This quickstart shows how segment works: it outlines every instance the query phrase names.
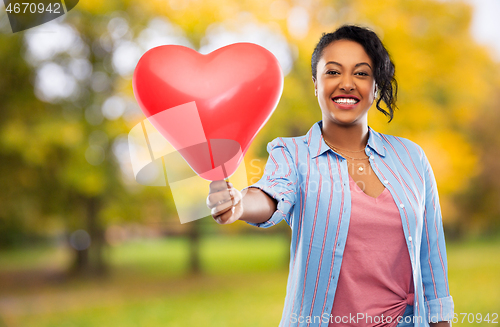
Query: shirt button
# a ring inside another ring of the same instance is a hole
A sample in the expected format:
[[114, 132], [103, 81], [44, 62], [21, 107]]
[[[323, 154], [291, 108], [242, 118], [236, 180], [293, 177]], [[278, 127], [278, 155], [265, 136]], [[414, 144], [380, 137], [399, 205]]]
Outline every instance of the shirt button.
[[372, 159], [373, 161], [374, 157], [373, 154], [372, 156], [371, 154], [370, 159]]
[[384, 183], [387, 184], [389, 183], [388, 180], [384, 180]]
[[412, 241], [412, 237], [410, 235], [408, 238], [409, 241]]
[[400, 206], [402, 208], [404, 208], [405, 207], [403, 203], [401, 203]]

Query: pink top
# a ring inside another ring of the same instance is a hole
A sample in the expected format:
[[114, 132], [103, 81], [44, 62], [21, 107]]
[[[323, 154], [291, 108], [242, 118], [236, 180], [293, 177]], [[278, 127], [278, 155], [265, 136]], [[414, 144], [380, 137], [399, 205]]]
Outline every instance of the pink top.
[[[407, 305], [413, 305], [413, 284], [412, 269], [398, 208], [387, 188], [376, 198], [370, 197], [362, 191], [353, 179], [349, 175], [352, 202], [349, 228], [334, 302], [331, 314], [329, 326], [397, 326], [397, 317], [402, 316]], [[343, 316], [359, 316], [360, 320], [346, 322], [346, 318], [341, 322]]]

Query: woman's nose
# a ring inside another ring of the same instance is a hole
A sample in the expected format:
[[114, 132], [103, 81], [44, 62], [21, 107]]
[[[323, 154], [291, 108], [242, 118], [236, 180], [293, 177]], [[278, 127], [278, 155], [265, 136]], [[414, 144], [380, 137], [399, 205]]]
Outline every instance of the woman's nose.
[[355, 86], [353, 80], [351, 76], [343, 76], [340, 82], [340, 89], [348, 92], [354, 90]]

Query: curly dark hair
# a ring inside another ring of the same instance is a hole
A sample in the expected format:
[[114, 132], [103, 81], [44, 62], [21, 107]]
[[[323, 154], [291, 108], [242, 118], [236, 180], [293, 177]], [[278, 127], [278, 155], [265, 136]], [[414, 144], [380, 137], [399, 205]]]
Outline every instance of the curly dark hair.
[[[364, 49], [374, 64], [374, 76], [378, 91], [378, 97], [376, 103], [376, 108], [390, 118], [389, 123], [393, 118], [395, 109], [397, 109], [396, 102], [397, 98], [398, 84], [395, 78], [395, 66], [391, 59], [387, 50], [375, 32], [367, 28], [354, 25], [343, 25], [335, 31], [331, 33], [324, 33], [315, 48], [311, 60], [312, 75], [315, 79], [317, 75], [317, 65], [323, 53], [324, 48], [333, 42], [339, 40], [349, 40], [359, 43]], [[381, 100], [385, 103], [389, 111], [389, 113], [380, 106]]]

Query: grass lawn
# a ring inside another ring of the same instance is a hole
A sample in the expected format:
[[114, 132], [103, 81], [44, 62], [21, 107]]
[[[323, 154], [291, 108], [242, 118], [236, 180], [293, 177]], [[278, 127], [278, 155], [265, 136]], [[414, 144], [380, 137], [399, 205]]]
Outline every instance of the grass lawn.
[[[106, 256], [114, 268], [108, 277], [101, 280], [68, 280], [62, 277], [61, 272], [69, 260], [68, 255], [63, 249], [51, 248], [42, 248], [0, 252], [0, 327], [97, 326], [145, 326], [149, 327], [166, 326], [202, 326], [206, 327], [243, 326], [278, 326], [283, 306], [287, 275], [288, 243], [282, 235], [260, 235], [256, 236], [211, 236], [202, 240], [202, 266], [205, 273], [198, 276], [189, 276], [184, 273], [187, 263], [187, 244], [185, 240], [175, 238], [127, 243], [109, 249]], [[448, 244], [448, 254], [450, 290], [455, 302], [455, 313], [491, 314], [500, 312], [500, 240], [474, 241], [458, 244]], [[466, 317], [465, 322], [453, 325], [498, 326], [490, 323], [468, 323]]]
[[[455, 313], [457, 313], [461, 322], [463, 318], [465, 323], [455, 325], [486, 326], [499, 326], [500, 322], [500, 238], [495, 239], [470, 241], [465, 243], [447, 243], [449, 275], [449, 282], [450, 292], [454, 299], [455, 307]], [[474, 314], [477, 322], [480, 313], [484, 318], [488, 312], [491, 319], [492, 313], [496, 313], [496, 320], [497, 324], [489, 323], [470, 323], [466, 320], [475, 321], [470, 313]], [[466, 313], [469, 315], [464, 319]]]

